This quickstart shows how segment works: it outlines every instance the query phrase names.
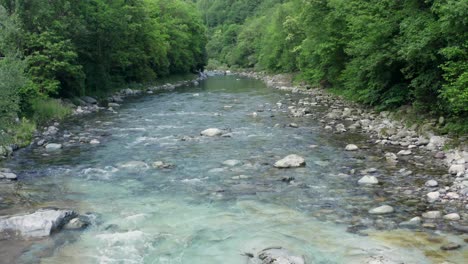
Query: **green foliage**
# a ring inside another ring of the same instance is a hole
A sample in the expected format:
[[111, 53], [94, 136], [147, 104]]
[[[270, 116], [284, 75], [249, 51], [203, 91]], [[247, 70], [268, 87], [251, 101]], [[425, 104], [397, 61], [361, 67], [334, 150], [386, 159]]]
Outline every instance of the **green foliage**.
[[[329, 87], [358, 101], [382, 109], [389, 109], [409, 105], [422, 112], [461, 118], [466, 121], [468, 108], [468, 0], [411, 0], [405, 1], [383, 0], [326, 0], [252, 1], [248, 4], [243, 1], [217, 0], [198, 1], [198, 6], [203, 12], [210, 36], [207, 48], [210, 58], [229, 66], [252, 68], [274, 72], [293, 72], [299, 70], [301, 78], [317, 86]], [[238, 13], [237, 18], [232, 12]]]
[[31, 105], [33, 114], [32, 118], [35, 122], [40, 124], [52, 120], [57, 120], [55, 121], [61, 120], [67, 116], [71, 114], [71, 109], [68, 107], [62, 104], [60, 100], [48, 98], [39, 98], [31, 101]]

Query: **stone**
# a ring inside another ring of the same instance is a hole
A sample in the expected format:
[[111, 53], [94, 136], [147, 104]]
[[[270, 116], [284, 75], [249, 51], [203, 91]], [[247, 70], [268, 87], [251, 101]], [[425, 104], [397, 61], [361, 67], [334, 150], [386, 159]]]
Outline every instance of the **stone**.
[[298, 124], [294, 123], [290, 123], [288, 126], [292, 128], [297, 128], [300, 126]]
[[50, 236], [54, 231], [58, 231], [71, 219], [77, 216], [75, 212], [71, 210], [45, 209], [41, 209], [31, 214], [2, 217], [0, 219], [0, 233], [8, 232], [12, 232], [16, 235], [28, 238], [37, 238]]
[[424, 218], [429, 219], [437, 219], [442, 217], [442, 215], [440, 211], [429, 211], [422, 214], [423, 219]]
[[461, 245], [456, 243], [451, 242], [449, 243], [442, 246], [441, 245], [441, 249], [446, 251], [455, 250], [461, 248]]
[[63, 229], [70, 230], [80, 230], [86, 228], [88, 225], [89, 224], [83, 221], [78, 217], [75, 218], [71, 219], [68, 223], [64, 225]]
[[399, 226], [403, 227], [412, 228], [417, 227], [421, 225], [422, 219], [419, 217], [415, 217], [407, 221], [400, 223]]
[[449, 199], [459, 199], [460, 197], [460, 195], [454, 192], [450, 192], [446, 194], [446, 197]]
[[281, 247], [271, 247], [273, 248], [268, 248], [261, 251], [258, 255], [258, 259], [261, 260], [260, 264], [305, 264], [305, 260], [303, 256], [294, 256], [292, 253], [285, 249]]
[[45, 148], [46, 150], [50, 151], [54, 151], [59, 150], [63, 147], [62, 144], [50, 143], [46, 145]]
[[446, 156], [445, 152], [441, 151], [438, 152], [433, 156], [437, 159], [444, 159]]
[[96, 139], [92, 139], [90, 142], [90, 144], [95, 145], [100, 144], [100, 141]]
[[443, 219], [451, 221], [457, 221], [461, 219], [460, 215], [457, 213], [451, 213], [446, 215], [445, 216], [444, 214]]
[[91, 97], [87, 96], [83, 96], [82, 98], [81, 96], [81, 101], [82, 99], [85, 103], [90, 104], [96, 104], [98, 103], [97, 100]]
[[426, 182], [425, 185], [427, 187], [436, 187], [438, 186], [438, 182], [434, 180], [430, 180]]
[[335, 128], [338, 133], [342, 133], [347, 131], [344, 125], [345, 124], [337, 124], [335, 127]]
[[412, 153], [412, 151], [410, 150], [402, 150], [398, 152], [397, 155], [406, 156], [411, 155]]
[[2, 171], [0, 169], [0, 179], [13, 180], [17, 180], [17, 175], [13, 173], [10, 171], [4, 171], [6, 170]]
[[137, 171], [150, 169], [149, 168], [149, 166], [145, 162], [139, 161], [131, 161], [127, 162], [123, 162], [116, 165], [120, 168]]
[[427, 197], [427, 199], [429, 203], [433, 203], [439, 199], [440, 195], [440, 193], [438, 192], [431, 192], [426, 195]]
[[241, 164], [242, 162], [238, 160], [227, 160], [222, 163], [222, 164], [226, 166], [233, 167]]
[[174, 166], [173, 164], [162, 162], [164, 161], [157, 161], [153, 163], [152, 162], [152, 167], [158, 169], [166, 169], [173, 168]]
[[202, 137], [203, 136], [212, 137], [221, 136], [223, 133], [223, 131], [219, 129], [215, 128], [210, 128], [208, 129], [207, 129], [201, 132]]
[[460, 175], [464, 173], [466, 168], [464, 164], [454, 164], [452, 165], [451, 165], [449, 169], [449, 173], [453, 175]]
[[375, 215], [386, 214], [392, 213], [394, 212], [394, 208], [388, 205], [384, 205], [379, 207], [369, 210], [370, 215], [371, 214], [377, 214]]
[[377, 184], [379, 183], [378, 179], [374, 176], [366, 176], [368, 175], [364, 176], [358, 181], [359, 184], [366, 185], [370, 185]]
[[397, 162], [398, 158], [396, 154], [395, 153], [387, 152], [385, 155], [385, 157], [387, 161], [387, 162], [391, 162], [392, 163]]
[[289, 155], [282, 159], [278, 161], [274, 164], [274, 167], [279, 168], [293, 168], [302, 167], [306, 165], [304, 158], [295, 154], [291, 154], [293, 155]]
[[345, 149], [347, 151], [355, 151], [359, 150], [359, 147], [358, 146], [353, 144], [350, 144], [346, 146]]

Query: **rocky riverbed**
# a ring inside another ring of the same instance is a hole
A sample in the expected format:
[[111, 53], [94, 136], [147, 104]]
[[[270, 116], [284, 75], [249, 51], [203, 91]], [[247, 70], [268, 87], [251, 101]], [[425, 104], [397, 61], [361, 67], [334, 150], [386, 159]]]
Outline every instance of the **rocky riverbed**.
[[[273, 92], [258, 81], [236, 76], [217, 76], [168, 92], [152, 88], [142, 92], [120, 91], [106, 108], [87, 106], [100, 111], [83, 117], [88, 108], [75, 109], [77, 116], [62, 123], [44, 128], [31, 147], [18, 151], [16, 157], [3, 164], [2, 175], [18, 179], [1, 181], [0, 212], [6, 219], [36, 214], [45, 208], [70, 208], [82, 214], [51, 228], [53, 235], [49, 244], [45, 240], [17, 242], [16, 251], [0, 252], [3, 257], [29, 264], [40, 258], [44, 262], [91, 263], [128, 261], [134, 263], [302, 263], [440, 263], [447, 260], [456, 263], [467, 257], [466, 244], [467, 221], [464, 176], [454, 165], [467, 165], [454, 155], [467, 155], [462, 151], [442, 152], [445, 139], [434, 136], [427, 137], [381, 113], [375, 113], [347, 103], [319, 90], [304, 90], [290, 86], [282, 77], [265, 77], [255, 74], [248, 75], [255, 78], [264, 78], [267, 83], [285, 91]], [[84, 231], [65, 229], [68, 224], [88, 228]]]

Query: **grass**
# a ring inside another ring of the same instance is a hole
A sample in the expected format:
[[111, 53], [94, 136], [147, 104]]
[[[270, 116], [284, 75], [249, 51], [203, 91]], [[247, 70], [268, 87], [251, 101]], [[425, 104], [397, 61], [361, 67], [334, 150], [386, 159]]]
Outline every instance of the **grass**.
[[18, 123], [14, 124], [10, 124], [6, 129], [1, 131], [0, 138], [0, 146], [16, 145], [20, 147], [24, 147], [30, 144], [33, 137], [33, 135], [36, 130], [36, 124], [32, 121], [24, 118]]
[[32, 110], [33, 114], [32, 119], [35, 123], [42, 124], [50, 121], [57, 120], [55, 121], [61, 120], [72, 113], [72, 111], [70, 107], [64, 105], [58, 100], [50, 98], [45, 99], [37, 99], [32, 102]]

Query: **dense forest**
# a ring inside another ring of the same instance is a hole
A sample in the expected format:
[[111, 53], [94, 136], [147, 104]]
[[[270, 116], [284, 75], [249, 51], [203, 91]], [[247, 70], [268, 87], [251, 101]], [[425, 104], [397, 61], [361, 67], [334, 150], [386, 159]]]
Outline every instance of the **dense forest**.
[[[67, 110], [56, 98], [72, 98], [83, 95], [100, 95], [129, 83], [143, 83], [168, 74], [194, 72], [203, 68], [206, 60], [205, 47], [206, 43], [205, 26], [198, 11], [193, 3], [181, 0], [91, 0], [87, 1], [73, 0], [0, 0], [0, 130], [4, 136], [6, 129], [14, 128], [32, 130], [35, 123], [65, 114]], [[22, 122], [17, 118], [23, 118]]]
[[209, 31], [208, 53], [210, 58], [209, 67], [254, 68], [260, 71], [298, 73], [297, 78], [316, 86], [330, 87], [335, 91], [357, 101], [382, 109], [388, 109], [411, 105], [415, 111], [436, 116], [442, 115], [451, 120], [453, 127], [465, 133], [468, 129], [468, 0], [349, 0], [243, 0], [239, 1], [225, 0], [201, 0], [197, 2]]
[[37, 123], [67, 115], [68, 110], [58, 98], [73, 98], [84, 95], [105, 95], [110, 91], [132, 83], [145, 83], [170, 74], [193, 72], [203, 69], [209, 56], [208, 67], [251, 68], [272, 73], [295, 73], [297, 80], [332, 90], [349, 98], [380, 109], [394, 109], [404, 106], [411, 106], [412, 111], [435, 117], [444, 116], [451, 131], [468, 132], [468, 0], [350, 0], [91, 0], [87, 1], [73, 0], [0, 0], [0, 142], [7, 135], [15, 135], [17, 142], [28, 142], [21, 135], [30, 135]]

